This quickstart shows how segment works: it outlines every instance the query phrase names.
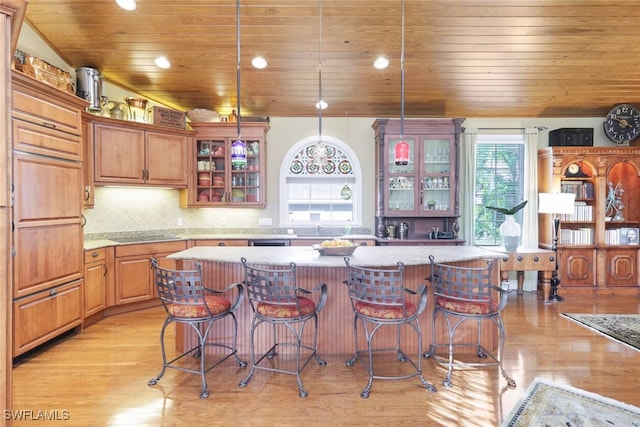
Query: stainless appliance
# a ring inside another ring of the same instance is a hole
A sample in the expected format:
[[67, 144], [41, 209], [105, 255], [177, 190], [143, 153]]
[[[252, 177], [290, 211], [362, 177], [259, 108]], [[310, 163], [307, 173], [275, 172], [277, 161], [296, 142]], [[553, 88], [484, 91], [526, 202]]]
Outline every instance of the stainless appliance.
[[282, 239], [257, 239], [253, 240], [249, 240], [249, 246], [290, 246], [290, 240]]
[[102, 112], [100, 103], [102, 95], [102, 77], [99, 70], [89, 67], [82, 67], [77, 69], [76, 70], [76, 95], [88, 101], [90, 106], [86, 107], [88, 111]]

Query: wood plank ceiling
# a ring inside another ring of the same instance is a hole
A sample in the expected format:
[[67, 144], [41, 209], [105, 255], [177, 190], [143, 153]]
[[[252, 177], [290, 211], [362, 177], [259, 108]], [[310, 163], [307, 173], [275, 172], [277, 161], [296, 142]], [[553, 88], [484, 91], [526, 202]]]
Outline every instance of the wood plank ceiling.
[[[603, 0], [405, 0], [405, 113], [407, 117], [602, 117], [617, 103], [640, 104], [640, 3]], [[317, 116], [315, 105], [318, 99], [318, 62], [322, 58], [322, 96], [329, 104], [324, 116], [399, 117], [401, 88], [400, 67], [401, 27], [401, 0], [322, 0], [322, 55], [319, 48], [319, 0], [241, 0], [241, 111], [244, 116]], [[130, 12], [120, 9], [113, 0], [29, 0], [26, 19], [73, 68], [88, 66], [99, 69], [106, 80], [177, 109], [208, 108], [227, 114], [236, 104], [236, 0], [137, 0], [137, 10]], [[391, 62], [387, 70], [375, 70], [371, 64], [378, 54], [386, 54]], [[253, 69], [249, 62], [254, 55], [263, 55], [270, 65], [264, 70]], [[157, 69], [153, 60], [163, 54], [174, 64], [170, 70]]]

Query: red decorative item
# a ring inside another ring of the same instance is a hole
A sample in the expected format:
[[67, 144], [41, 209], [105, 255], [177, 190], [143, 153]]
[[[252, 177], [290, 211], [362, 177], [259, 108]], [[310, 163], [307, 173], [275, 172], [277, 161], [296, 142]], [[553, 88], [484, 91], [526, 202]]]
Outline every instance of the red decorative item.
[[395, 154], [394, 159], [396, 165], [407, 165], [409, 162], [409, 144], [403, 140], [402, 140], [396, 144], [395, 149]]

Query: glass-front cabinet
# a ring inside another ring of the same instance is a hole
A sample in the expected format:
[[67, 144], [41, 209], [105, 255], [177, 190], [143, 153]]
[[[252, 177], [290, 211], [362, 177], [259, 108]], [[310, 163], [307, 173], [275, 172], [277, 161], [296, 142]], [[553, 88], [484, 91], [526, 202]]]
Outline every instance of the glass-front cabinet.
[[454, 146], [454, 136], [442, 137], [414, 136], [405, 136], [404, 140], [409, 146], [409, 161], [407, 165], [395, 165], [395, 147], [401, 140], [400, 136], [391, 136], [386, 151], [385, 161], [387, 173], [386, 189], [387, 193], [385, 209], [385, 215], [392, 216], [421, 215], [451, 215], [453, 208], [453, 193], [455, 189], [451, 184], [453, 180], [450, 156]]
[[192, 163], [188, 190], [181, 195], [181, 206], [211, 206], [264, 207], [266, 203], [264, 176], [266, 161], [265, 151], [266, 133], [268, 129], [268, 123], [262, 122], [241, 123], [241, 137], [246, 155], [246, 164], [238, 164], [232, 161], [232, 145], [237, 139], [237, 123], [190, 123], [196, 132], [190, 156]]
[[[457, 237], [459, 206], [456, 172], [457, 164], [457, 142], [460, 131], [460, 119], [404, 119], [404, 135], [401, 134], [400, 120], [378, 119], [373, 124], [376, 134], [378, 175], [378, 184], [376, 226], [377, 237], [385, 237], [392, 240], [399, 236], [389, 236], [389, 230], [394, 230], [394, 225], [403, 224], [403, 228], [408, 229], [408, 234], [400, 236], [408, 243], [412, 242], [438, 240], [437, 244], [452, 243], [459, 244]], [[409, 149], [408, 161], [396, 165], [396, 148], [401, 141], [405, 142]]]

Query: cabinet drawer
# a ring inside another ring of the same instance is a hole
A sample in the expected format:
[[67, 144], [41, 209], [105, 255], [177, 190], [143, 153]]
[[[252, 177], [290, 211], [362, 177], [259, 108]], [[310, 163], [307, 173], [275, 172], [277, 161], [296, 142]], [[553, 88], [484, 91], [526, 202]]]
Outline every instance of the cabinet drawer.
[[178, 252], [186, 249], [186, 241], [180, 240], [181, 241], [161, 242], [140, 244], [124, 245], [115, 246], [115, 256], [117, 257], [141, 255], [151, 255], [163, 252]]
[[216, 239], [207, 239], [203, 240], [194, 240], [194, 246], [248, 246], [248, 240], [244, 239], [237, 240], [235, 239], [231, 240], [227, 239], [218, 240]]
[[47, 94], [35, 89], [42, 85], [35, 81], [29, 79], [28, 86], [19, 84], [15, 76], [12, 88], [12, 117], [57, 130], [81, 136], [81, 111], [86, 102], [78, 97], [56, 90], [55, 96]]
[[13, 119], [13, 149], [32, 153], [51, 156], [59, 158], [77, 161], [81, 161], [82, 151], [82, 138], [78, 135], [61, 132], [53, 128]]
[[60, 334], [81, 324], [82, 317], [81, 310], [82, 303], [81, 296], [81, 290], [82, 280], [66, 284], [13, 301], [13, 323], [14, 327], [13, 352], [14, 357], [40, 345]]
[[83, 273], [83, 265], [82, 226], [79, 221], [75, 223], [61, 224], [54, 224], [37, 227], [18, 227], [13, 234], [15, 253], [13, 260], [14, 280], [14, 298], [22, 297], [37, 292], [42, 291], [81, 278]]
[[106, 248], [98, 248], [100, 249], [86, 250], [84, 253], [84, 263], [86, 264], [91, 263], [97, 261], [101, 261], [106, 259]]

